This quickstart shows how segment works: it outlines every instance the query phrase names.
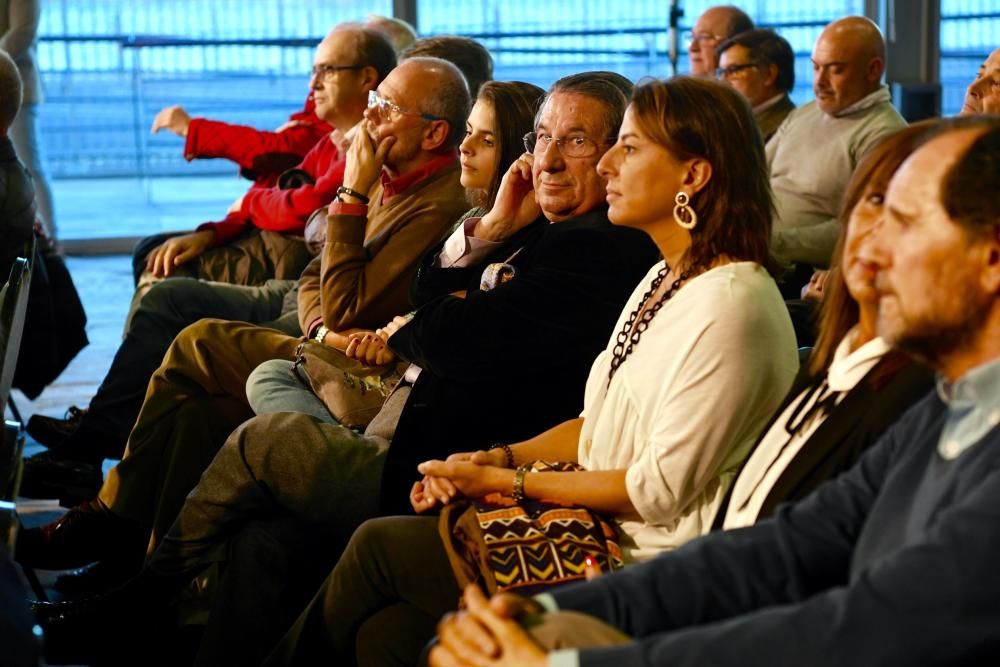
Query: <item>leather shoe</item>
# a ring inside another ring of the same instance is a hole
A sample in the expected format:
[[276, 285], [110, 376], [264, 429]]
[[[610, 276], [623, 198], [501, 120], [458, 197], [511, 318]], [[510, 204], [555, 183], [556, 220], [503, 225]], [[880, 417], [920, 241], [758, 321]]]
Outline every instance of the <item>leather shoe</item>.
[[150, 648], [163, 645], [156, 636], [172, 629], [173, 609], [170, 602], [183, 578], [175, 577], [163, 578], [144, 571], [120, 586], [100, 595], [71, 601], [32, 603], [32, 611], [45, 636], [45, 657], [49, 663], [111, 665], [164, 664], [149, 654]]
[[19, 495], [29, 498], [46, 498], [73, 499], [77, 502], [97, 495], [103, 481], [103, 475], [100, 462], [86, 461], [52, 452], [42, 452], [24, 460], [23, 472]]
[[147, 535], [138, 522], [115, 515], [98, 498], [71, 509], [57, 521], [41, 527], [21, 530], [17, 540], [15, 552], [17, 561], [28, 567], [57, 570], [78, 568], [93, 562], [108, 559], [119, 562], [124, 558], [141, 556], [144, 551]]
[[88, 411], [71, 405], [62, 419], [43, 415], [34, 415], [29, 418], [25, 429], [33, 439], [44, 447], [55, 449], [64, 443], [67, 438], [75, 433], [79, 426], [81, 421]]
[[57, 577], [51, 586], [66, 599], [75, 599], [107, 592], [137, 574], [141, 568], [143, 559], [141, 554], [133, 554], [133, 558], [115, 558], [109, 557], [82, 568], [69, 571]]

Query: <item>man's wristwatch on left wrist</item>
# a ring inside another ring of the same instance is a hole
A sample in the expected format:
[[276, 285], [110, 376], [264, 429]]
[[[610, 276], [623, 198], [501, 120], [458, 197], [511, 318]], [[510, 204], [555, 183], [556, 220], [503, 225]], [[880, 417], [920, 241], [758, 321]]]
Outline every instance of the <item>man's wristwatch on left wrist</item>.
[[341, 195], [346, 195], [357, 200], [364, 205], [368, 205], [370, 201], [368, 197], [363, 193], [349, 187], [343, 185], [337, 188], [336, 193], [337, 199], [342, 203], [346, 203]]
[[320, 325], [316, 330], [312, 338], [318, 343], [323, 344], [327, 335], [331, 330], [325, 325]]

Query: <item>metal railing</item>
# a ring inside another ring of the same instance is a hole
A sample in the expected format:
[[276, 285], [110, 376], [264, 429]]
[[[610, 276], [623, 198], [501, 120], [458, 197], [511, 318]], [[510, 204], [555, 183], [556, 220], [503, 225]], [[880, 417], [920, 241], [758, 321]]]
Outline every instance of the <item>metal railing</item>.
[[[45, 7], [39, 52], [48, 99], [40, 110], [43, 146], [51, 174], [57, 178], [95, 178], [117, 176], [190, 176], [233, 172], [232, 166], [217, 160], [185, 164], [179, 139], [170, 135], [149, 135], [149, 124], [160, 107], [182, 103], [190, 112], [260, 127], [276, 127], [303, 104], [312, 49], [325, 28], [343, 19], [391, 9], [391, 2], [318, 2], [307, 0], [154, 0], [131, 4], [120, 0], [54, 0]], [[671, 74], [667, 53], [667, 1], [651, 0], [621, 4], [609, 18], [605, 0], [460, 0], [423, 0], [417, 9], [422, 34], [461, 33], [480, 40], [494, 53], [496, 78], [525, 80], [544, 86], [566, 74], [587, 69], [612, 69], [635, 80], [645, 77]], [[762, 1], [742, 3], [760, 23], [780, 30], [797, 50], [797, 87], [794, 97], [801, 102], [811, 97], [809, 51], [822, 26], [833, 17], [863, 10], [863, 0], [821, 0], [810, 3]], [[709, 3], [684, 2], [688, 25]], [[687, 70], [687, 57], [681, 45], [679, 71]]]

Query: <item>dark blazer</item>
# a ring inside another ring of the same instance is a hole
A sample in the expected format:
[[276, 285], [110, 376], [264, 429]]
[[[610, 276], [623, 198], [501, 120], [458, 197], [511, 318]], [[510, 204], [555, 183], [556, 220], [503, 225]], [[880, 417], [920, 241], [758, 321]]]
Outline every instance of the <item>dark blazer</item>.
[[18, 257], [25, 257], [33, 235], [33, 225], [35, 218], [34, 191], [30, 176], [17, 157], [11, 140], [6, 137], [0, 137], [0, 284], [7, 281], [13, 261]]
[[43, 238], [33, 243], [35, 214], [34, 191], [30, 177], [16, 156], [11, 140], [0, 136], [0, 284], [7, 282], [14, 259], [21, 256], [31, 259], [32, 275], [20, 352], [12, 386], [22, 390], [29, 399], [35, 399], [49, 383], [56, 379], [74, 357], [88, 342], [85, 329], [86, 319], [83, 307], [64, 261]]
[[[382, 512], [409, 513], [408, 491], [418, 476], [416, 465], [425, 460], [483, 448], [497, 442], [516, 442], [535, 435], [580, 413], [585, 385], [593, 359], [606, 346], [623, 307], [634, 288], [660, 256], [647, 234], [608, 223], [605, 208], [575, 219], [553, 224], [538, 222], [494, 254], [489, 261], [503, 262], [516, 250], [517, 254], [510, 262], [518, 271], [513, 279], [484, 293], [478, 286], [484, 264], [472, 269], [435, 269], [429, 255], [420, 268], [410, 297], [420, 306], [412, 321], [389, 339], [389, 345], [401, 358], [414, 362], [423, 369], [400, 416], [385, 465], [382, 486]], [[468, 291], [465, 299], [448, 294], [462, 288]]]
[[[758, 520], [771, 516], [779, 504], [801, 500], [827, 480], [835, 477], [852, 466], [864, 451], [880, 437], [904, 412], [933, 387], [934, 374], [928, 367], [912, 361], [905, 353], [891, 351], [882, 358], [831, 412], [785, 469], [769, 493], [760, 511]], [[790, 391], [754, 446], [758, 446], [785, 409], [805, 390], [822, 382], [826, 374], [812, 377], [804, 365], [796, 378]], [[721, 529], [733, 490], [731, 486], [716, 516], [712, 529]]]
[[760, 130], [765, 143], [774, 135], [778, 128], [787, 116], [796, 106], [786, 94], [785, 96], [773, 105], [754, 117]]
[[1000, 529], [1000, 425], [954, 459], [945, 461], [936, 450], [948, 409], [933, 390], [901, 417], [844, 475], [827, 482], [799, 503], [783, 505], [774, 517], [744, 529], [713, 533], [654, 559], [587, 583], [556, 588], [551, 594], [559, 608], [590, 614], [638, 639], [622, 646], [580, 651], [581, 666], [629, 667], [633, 665], [815, 667], [897, 665], [993, 665], [1000, 654]]

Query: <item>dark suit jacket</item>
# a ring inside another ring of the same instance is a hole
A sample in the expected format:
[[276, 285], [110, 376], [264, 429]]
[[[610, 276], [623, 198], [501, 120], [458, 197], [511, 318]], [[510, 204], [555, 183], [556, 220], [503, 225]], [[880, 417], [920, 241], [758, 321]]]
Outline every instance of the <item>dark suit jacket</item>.
[[1000, 476], [1000, 427], [995, 427], [956, 458], [945, 461], [936, 450], [948, 410], [933, 390], [898, 420], [844, 475], [825, 483], [799, 503], [783, 505], [772, 518], [745, 529], [716, 532], [648, 562], [590, 582], [557, 588], [551, 594], [559, 608], [590, 614], [639, 639], [627, 645], [580, 651], [581, 667], [677, 666], [868, 667], [891, 665], [991, 665], [1000, 653]]
[[[764, 502], [757, 520], [771, 516], [779, 504], [801, 500], [827, 480], [835, 477], [852, 466], [864, 451], [880, 437], [903, 413], [933, 387], [934, 373], [924, 365], [913, 362], [903, 353], [892, 351], [883, 357], [831, 412], [800, 450], [780, 476]], [[803, 365], [790, 391], [755, 445], [759, 444], [787, 406], [809, 387], [819, 384], [825, 375], [812, 377]], [[721, 529], [732, 494], [732, 485], [715, 519], [713, 529]]]
[[[568, 221], [536, 224], [489, 259], [502, 262], [517, 248], [522, 248], [510, 262], [518, 271], [512, 280], [484, 293], [478, 286], [483, 264], [475, 269], [434, 269], [428, 256], [420, 268], [411, 295], [420, 306], [413, 320], [389, 339], [389, 345], [401, 358], [414, 362], [423, 369], [402, 412], [386, 462], [382, 486], [382, 512], [409, 513], [408, 491], [418, 476], [415, 465], [430, 458], [443, 458], [454, 452], [477, 450], [498, 442], [517, 442], [580, 414], [585, 384], [593, 359], [606, 346], [620, 312], [634, 288], [658, 258], [658, 250], [645, 233], [611, 225], [604, 209]], [[447, 294], [463, 287], [468, 290], [465, 300]]]
[[34, 191], [30, 176], [17, 157], [11, 139], [0, 136], [0, 284], [7, 281], [13, 261], [18, 257], [25, 257], [33, 235], [33, 225], [35, 218]]
[[26, 257], [31, 260], [32, 275], [20, 351], [13, 386], [23, 391], [30, 400], [36, 398], [48, 384], [54, 380], [88, 341], [85, 332], [86, 318], [83, 307], [64, 262], [43, 239], [34, 244], [34, 224], [35, 216], [34, 191], [30, 177], [16, 155], [9, 138], [0, 137], [0, 283], [7, 282], [15, 257]]
[[765, 143], [772, 137], [787, 116], [796, 106], [786, 94], [783, 98], [757, 115], [755, 118]]

